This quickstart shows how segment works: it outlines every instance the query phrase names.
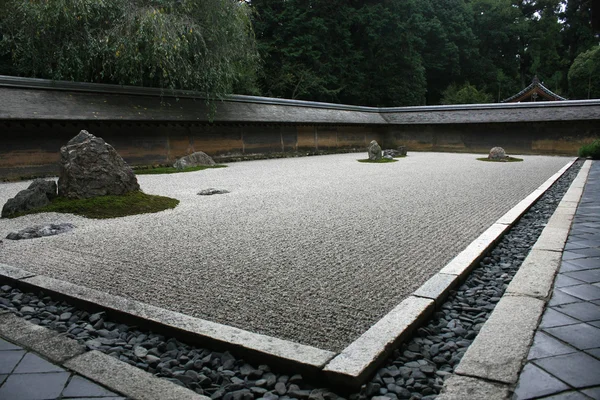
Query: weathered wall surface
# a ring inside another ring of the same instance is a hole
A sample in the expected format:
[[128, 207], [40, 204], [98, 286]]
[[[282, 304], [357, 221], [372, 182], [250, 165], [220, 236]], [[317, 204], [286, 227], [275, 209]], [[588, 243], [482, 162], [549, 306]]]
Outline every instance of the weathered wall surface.
[[543, 102], [539, 103], [404, 107], [396, 108], [376, 108], [246, 96], [233, 96], [216, 103], [216, 114], [211, 114], [210, 108], [197, 92], [164, 93], [159, 89], [67, 82], [0, 76], [0, 179], [56, 174], [60, 147], [82, 129], [106, 139], [131, 165], [171, 164], [179, 157], [200, 150], [219, 159], [231, 159], [275, 153], [364, 150], [371, 140], [376, 140], [385, 147], [406, 146], [409, 151], [441, 151], [487, 153], [491, 147], [502, 146], [511, 154], [543, 154], [576, 155], [579, 146], [600, 137], [600, 100]]
[[234, 158], [238, 156], [303, 151], [346, 151], [350, 149], [363, 149], [371, 140], [384, 141], [384, 130], [379, 126], [318, 126], [215, 124], [114, 122], [81, 121], [77, 122], [46, 123], [20, 122], [0, 122], [1, 139], [0, 156], [0, 179], [8, 179], [57, 174], [60, 148], [82, 129], [102, 138], [114, 147], [130, 165], [142, 165], [171, 164], [178, 158], [196, 151], [203, 151], [216, 158]]

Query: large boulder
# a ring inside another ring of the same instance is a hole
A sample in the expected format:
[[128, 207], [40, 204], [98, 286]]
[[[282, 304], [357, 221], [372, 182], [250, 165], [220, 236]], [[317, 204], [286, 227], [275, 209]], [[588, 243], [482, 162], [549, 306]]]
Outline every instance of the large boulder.
[[405, 146], [400, 146], [396, 149], [389, 149], [383, 150], [383, 157], [390, 156], [393, 158], [396, 157], [403, 157], [407, 155], [407, 151]]
[[39, 225], [27, 228], [17, 232], [12, 232], [8, 234], [7, 239], [14, 240], [30, 239], [56, 235], [63, 233], [68, 232], [74, 228], [74, 225], [69, 223], [61, 223], [57, 224]]
[[202, 166], [211, 166], [216, 164], [213, 159], [204, 152], [199, 151], [183, 157], [177, 160], [173, 165], [174, 168], [181, 170], [189, 167]]
[[130, 192], [141, 190], [133, 171], [111, 145], [107, 144], [102, 138], [98, 138], [83, 129], [60, 150], [61, 155], [60, 170], [58, 185], [58, 195], [69, 198], [89, 198], [107, 195], [123, 195]]
[[488, 159], [496, 161], [506, 161], [508, 158], [506, 154], [504, 149], [501, 147], [493, 147], [490, 151], [488, 157]]
[[42, 179], [37, 179], [32, 182], [28, 188], [17, 193], [15, 197], [8, 200], [3, 207], [1, 215], [3, 217], [8, 217], [16, 213], [23, 212], [48, 205], [57, 195], [57, 186], [55, 181], [46, 181]]
[[380, 160], [382, 157], [382, 150], [379, 144], [374, 140], [372, 140], [369, 145], [368, 148], [368, 156], [369, 160], [374, 161]]

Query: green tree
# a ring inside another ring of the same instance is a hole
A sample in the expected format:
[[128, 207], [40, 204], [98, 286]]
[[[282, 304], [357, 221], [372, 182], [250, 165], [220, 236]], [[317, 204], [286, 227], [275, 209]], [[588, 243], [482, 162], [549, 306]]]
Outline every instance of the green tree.
[[457, 86], [456, 84], [452, 84], [443, 91], [442, 104], [448, 105], [455, 104], [471, 104], [488, 103], [492, 102], [492, 98], [489, 94], [482, 90], [478, 90], [476, 87], [471, 85], [468, 82], [461, 86]]
[[581, 99], [600, 98], [600, 46], [595, 47], [578, 55], [570, 68], [568, 74], [568, 78], [571, 96], [574, 99]]
[[52, 79], [125, 84], [173, 89], [193, 89], [203, 91], [209, 99], [229, 93], [237, 86], [245, 87], [250, 91], [258, 60], [250, 21], [248, 5], [232, 0], [204, 0], [200, 2], [192, 0], [55, 0], [51, 1], [35, 0], [28, 1], [12, 0], [4, 4], [0, 14], [1, 49], [10, 55], [13, 69], [18, 75]]

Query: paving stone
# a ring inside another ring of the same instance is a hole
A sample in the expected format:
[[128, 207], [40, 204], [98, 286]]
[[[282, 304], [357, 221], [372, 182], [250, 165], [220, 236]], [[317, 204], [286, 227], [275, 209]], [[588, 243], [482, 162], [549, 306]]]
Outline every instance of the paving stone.
[[538, 328], [547, 328], [567, 325], [579, 323], [580, 321], [555, 310], [556, 309], [551, 308], [547, 308], [543, 315], [542, 320]]
[[39, 400], [54, 399], [59, 397], [70, 374], [67, 372], [59, 372], [55, 373], [11, 374], [0, 388], [0, 399], [5, 400]]
[[72, 376], [72, 378], [63, 392], [63, 397], [82, 397], [86, 396], [91, 397], [107, 397], [111, 396], [115, 397], [119, 395], [106, 389], [80, 376]]
[[593, 399], [600, 399], [600, 386], [596, 387], [582, 390], [582, 392]]
[[577, 303], [574, 303], [559, 305], [553, 308], [558, 311], [584, 322], [596, 320], [600, 319], [600, 306], [587, 302], [581, 302]]
[[548, 358], [532, 361], [537, 365], [566, 383], [576, 388], [584, 388], [592, 386], [600, 385], [600, 360], [581, 352]]
[[548, 373], [531, 363], [527, 363], [524, 367], [514, 394], [514, 400], [528, 399], [537, 398], [561, 392], [570, 389], [567, 385]]
[[568, 261], [569, 261], [582, 258], [586, 258], [586, 255], [576, 253], [572, 251], [565, 251], [564, 253], [563, 251], [563, 255], [562, 259]]
[[568, 391], [559, 394], [550, 396], [548, 397], [544, 397], [543, 400], [589, 400], [591, 399], [580, 392], [576, 391]]
[[566, 276], [588, 283], [595, 283], [600, 282], [600, 268], [595, 268], [597, 269], [592, 269], [574, 272], [565, 273]]
[[534, 341], [528, 356], [528, 360], [538, 359], [553, 356], [572, 353], [577, 351], [577, 349], [567, 345], [543, 332], [538, 331], [534, 337]]
[[572, 272], [579, 271], [585, 269], [585, 267], [582, 267], [563, 260], [561, 263], [561, 266], [559, 270], [560, 273]]
[[9, 350], [21, 350], [22, 348], [10, 342], [8, 342], [0, 338], [0, 351]]
[[584, 323], [578, 324], [545, 329], [545, 332], [575, 347], [580, 350], [600, 348], [600, 329]]
[[127, 398], [123, 397], [114, 397], [110, 396], [112, 397], [86, 397], [82, 398], [82, 397], [73, 398], [67, 397], [63, 397], [62, 400], [127, 400]]
[[23, 358], [13, 373], [23, 374], [34, 373], [61, 372], [65, 371], [64, 369], [47, 361], [32, 353], [27, 353]]
[[581, 249], [569, 251], [569, 253], [573, 253], [580, 256], [581, 257], [576, 257], [574, 258], [589, 257], [600, 257], [600, 250], [598, 249], [592, 248], [589, 248], [585, 249]]
[[0, 385], [2, 385], [2, 384], [6, 379], [9, 376], [7, 375], [0, 375]]
[[600, 320], [596, 321], [592, 321], [586, 322], [589, 324], [598, 328], [600, 328]]
[[578, 285], [566, 287], [562, 288], [561, 290], [566, 293], [573, 296], [587, 301], [596, 300], [600, 299], [600, 287], [595, 286], [590, 284], [581, 284], [583, 285]]
[[582, 300], [573, 296], [571, 296], [565, 293], [560, 290], [555, 288], [552, 296], [550, 302], [549, 300], [548, 306], [552, 307], [560, 305], [572, 303], [581, 302]]
[[573, 278], [561, 273], [557, 277], [554, 284], [556, 288], [560, 288], [582, 284], [583, 282], [577, 279]]
[[21, 360], [27, 351], [23, 350], [13, 350], [11, 351], [4, 351], [0, 354], [1, 360], [2, 358], [2, 363], [0, 363], [0, 374], [7, 374], [11, 373]]
[[582, 267], [582, 269], [593, 269], [598, 268], [598, 265], [600, 265], [600, 258], [583, 258], [585, 259], [570, 260], [568, 261], [569, 263], [570, 264]]

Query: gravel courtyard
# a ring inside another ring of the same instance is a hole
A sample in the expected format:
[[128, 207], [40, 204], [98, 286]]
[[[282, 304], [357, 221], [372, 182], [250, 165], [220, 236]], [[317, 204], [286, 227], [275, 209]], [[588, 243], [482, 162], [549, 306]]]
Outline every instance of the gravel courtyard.
[[[410, 153], [408, 157], [390, 164], [365, 164], [355, 161], [365, 154], [350, 154], [231, 163], [227, 168], [171, 175], [137, 176], [144, 192], [178, 198], [181, 204], [174, 210], [110, 220], [93, 220], [66, 214], [52, 213], [0, 220], [0, 237], [36, 224], [70, 222], [77, 226], [71, 233], [32, 240], [13, 241], [5, 239], [0, 244], [0, 262], [67, 281], [221, 323], [334, 351], [344, 348], [436, 272], [497, 219], [567, 163], [570, 157], [524, 156], [524, 163], [487, 163], [476, 160], [476, 154]], [[28, 186], [29, 182], [0, 184], [0, 205]], [[224, 195], [198, 196], [197, 191], [212, 187], [231, 191]]]

